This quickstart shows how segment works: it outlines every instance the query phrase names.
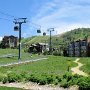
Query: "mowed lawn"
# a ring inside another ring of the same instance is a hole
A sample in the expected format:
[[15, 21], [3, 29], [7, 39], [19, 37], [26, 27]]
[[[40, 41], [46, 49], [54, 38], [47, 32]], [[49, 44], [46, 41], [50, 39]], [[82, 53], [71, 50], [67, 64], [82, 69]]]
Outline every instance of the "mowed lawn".
[[66, 73], [68, 69], [68, 64], [70, 67], [74, 67], [78, 65], [73, 62], [73, 61], [76, 59], [72, 57], [68, 57], [56, 56], [48, 56], [48, 59], [44, 60], [36, 61], [37, 62], [32, 62], [25, 64], [13, 66], [5, 67], [1, 67], [0, 69], [0, 73], [5, 74], [7, 74], [9, 72], [22, 73], [20, 72], [33, 73], [43, 74], [44, 73], [49, 74], [62, 75]]
[[90, 75], [90, 57], [83, 57], [85, 58], [80, 58], [80, 62], [85, 66], [80, 67], [82, 68], [79, 68]]

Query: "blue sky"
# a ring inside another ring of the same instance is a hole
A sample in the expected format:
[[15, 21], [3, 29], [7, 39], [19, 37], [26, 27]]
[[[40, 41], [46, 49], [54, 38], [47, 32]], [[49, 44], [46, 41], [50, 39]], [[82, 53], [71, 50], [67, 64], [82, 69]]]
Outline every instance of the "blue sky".
[[[18, 18], [25, 17], [29, 18], [27, 23], [22, 25], [22, 37], [26, 37], [34, 35], [40, 35], [36, 33], [37, 29], [41, 27], [42, 32], [44, 32], [48, 33], [47, 30], [49, 28], [55, 28], [54, 34], [58, 34], [71, 30], [75, 28], [83, 28], [81, 27], [89, 28], [90, 26], [90, 0], [1, 0], [0, 5], [0, 17], [1, 18], [10, 19], [8, 20], [0, 19], [0, 33], [0, 37], [3, 37], [5, 35], [13, 35], [18, 36], [18, 32], [15, 32], [13, 29], [14, 25], [13, 21], [15, 17], [20, 17]], [[2, 14], [1, 12], [3, 12], [10, 15], [15, 16], [13, 17], [12, 17], [8, 15]]]

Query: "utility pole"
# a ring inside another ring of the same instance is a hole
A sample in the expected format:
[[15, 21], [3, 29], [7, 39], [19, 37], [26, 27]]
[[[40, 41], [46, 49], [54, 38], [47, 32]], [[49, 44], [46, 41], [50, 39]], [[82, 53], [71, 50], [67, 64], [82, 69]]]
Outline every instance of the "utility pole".
[[[24, 23], [26, 23], [26, 19], [28, 18], [17, 18], [19, 19], [14, 19], [14, 21], [15, 25], [18, 24], [19, 25], [18, 28], [15, 29], [15, 27], [14, 28], [15, 31], [19, 31], [19, 51], [18, 60], [22, 59], [21, 58], [21, 25]], [[18, 26], [16, 26], [16, 27], [17, 27]]]
[[50, 32], [54, 31], [54, 28], [49, 28], [48, 30], [50, 33], [50, 37], [49, 48], [50, 55], [52, 52], [52, 43], [51, 38], [52, 40], [51, 35], [52, 33]]

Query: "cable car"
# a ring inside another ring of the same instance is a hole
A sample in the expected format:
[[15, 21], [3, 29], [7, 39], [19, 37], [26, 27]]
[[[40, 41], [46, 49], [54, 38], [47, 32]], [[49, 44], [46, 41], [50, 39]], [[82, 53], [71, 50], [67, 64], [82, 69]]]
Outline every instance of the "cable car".
[[14, 29], [14, 31], [19, 31], [19, 26], [15, 26]]
[[43, 36], [46, 36], [46, 33], [44, 31]]
[[41, 33], [41, 30], [39, 29], [38, 28], [37, 33]]

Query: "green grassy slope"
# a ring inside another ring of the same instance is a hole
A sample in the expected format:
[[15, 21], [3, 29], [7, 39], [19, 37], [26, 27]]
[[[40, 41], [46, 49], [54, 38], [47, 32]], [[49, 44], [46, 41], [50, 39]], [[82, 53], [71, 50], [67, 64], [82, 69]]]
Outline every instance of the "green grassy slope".
[[[88, 36], [90, 36], [90, 28], [77, 28], [79, 29], [75, 29], [59, 35], [56, 35], [52, 36], [52, 46], [57, 46], [61, 44], [65, 44], [65, 45], [70, 42], [74, 40], [83, 39], [84, 39]], [[22, 42], [23, 43], [30, 45], [30, 44], [39, 43], [46, 43], [44, 42], [49, 43], [49, 36], [37, 36], [35, 37], [36, 36], [33, 37], [29, 38], [31, 37], [23, 39]]]

